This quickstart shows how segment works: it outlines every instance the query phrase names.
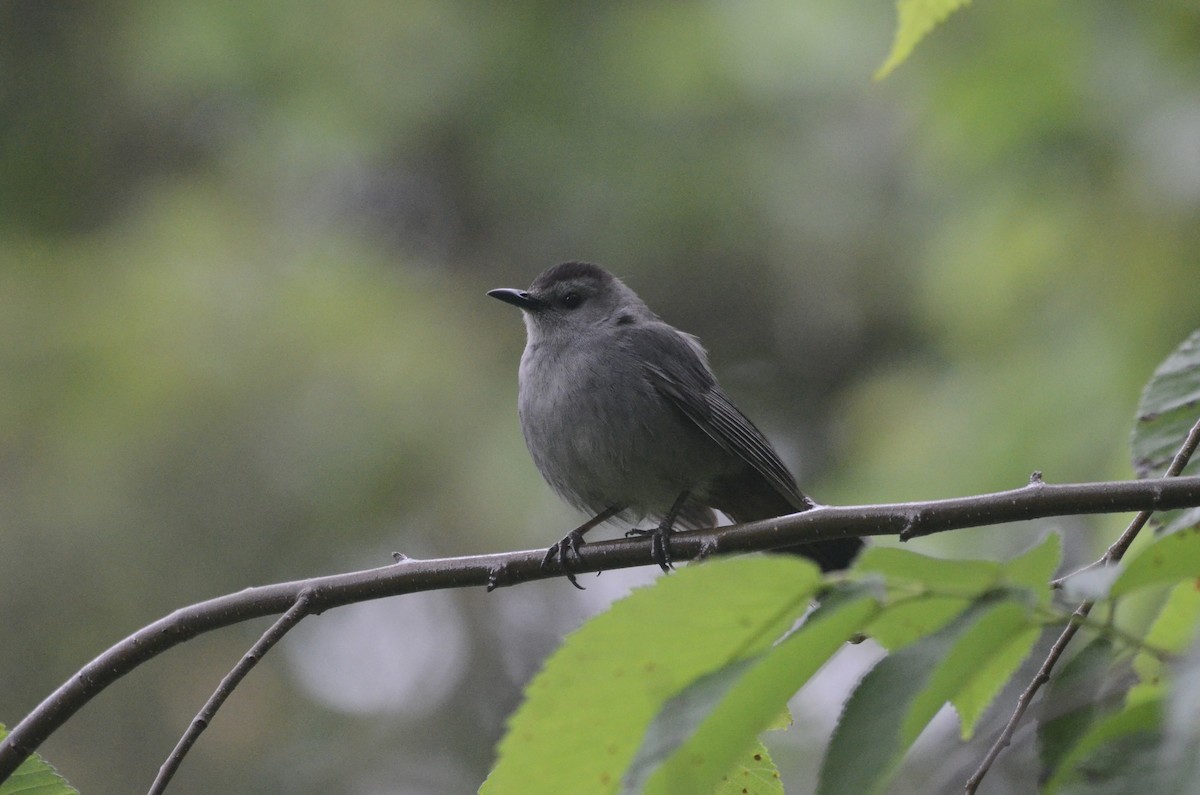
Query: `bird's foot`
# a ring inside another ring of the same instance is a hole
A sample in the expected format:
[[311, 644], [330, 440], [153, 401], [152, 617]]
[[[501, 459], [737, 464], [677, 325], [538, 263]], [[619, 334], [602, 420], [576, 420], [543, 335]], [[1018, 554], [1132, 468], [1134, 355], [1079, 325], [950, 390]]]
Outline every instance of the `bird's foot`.
[[651, 529], [634, 528], [626, 532], [626, 537], [649, 537], [651, 541], [651, 550], [652, 558], [665, 573], [673, 568], [670, 547], [670, 538], [675, 532], [670, 526], [665, 523]]
[[505, 584], [508, 579], [508, 567], [504, 564], [499, 564], [489, 568], [486, 589], [489, 593]]
[[560, 571], [564, 573], [572, 585], [578, 589], [585, 590], [584, 586], [579, 584], [573, 571], [574, 565], [571, 560], [571, 554], [578, 560], [580, 547], [583, 543], [583, 532], [578, 529], [572, 531], [550, 547], [547, 551], [540, 564], [542, 568], [546, 568], [552, 562], [556, 563]]

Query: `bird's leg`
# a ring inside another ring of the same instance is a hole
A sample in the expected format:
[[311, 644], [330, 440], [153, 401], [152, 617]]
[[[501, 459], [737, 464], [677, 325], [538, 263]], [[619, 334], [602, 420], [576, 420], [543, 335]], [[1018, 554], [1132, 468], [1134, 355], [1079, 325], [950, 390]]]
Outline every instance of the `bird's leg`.
[[579, 558], [579, 549], [583, 542], [584, 535], [593, 528], [611, 518], [623, 510], [623, 506], [615, 505], [608, 507], [597, 515], [569, 533], [548, 549], [540, 565], [544, 569], [552, 560], [556, 561], [561, 571], [565, 573], [571, 584], [581, 590], [585, 589], [577, 581], [572, 569], [570, 561], [570, 554], [574, 553], [575, 557]]
[[627, 532], [625, 536], [650, 536], [652, 557], [664, 572], [669, 570], [672, 566], [670, 551], [670, 536], [674, 533], [673, 525], [690, 492], [686, 489], [677, 498], [658, 526], [654, 529], [646, 530], [635, 528]]

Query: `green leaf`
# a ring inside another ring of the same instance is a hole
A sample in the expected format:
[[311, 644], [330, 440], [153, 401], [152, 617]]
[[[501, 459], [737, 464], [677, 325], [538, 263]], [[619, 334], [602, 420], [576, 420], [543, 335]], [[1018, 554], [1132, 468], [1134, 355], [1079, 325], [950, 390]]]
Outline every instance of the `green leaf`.
[[901, 588], [908, 587], [916, 593], [927, 592], [971, 598], [982, 594], [995, 587], [1006, 573], [1003, 564], [987, 561], [939, 559], [902, 549], [887, 547], [867, 547], [853, 567], [852, 572], [882, 575], [889, 587]]
[[991, 597], [980, 600], [942, 630], [881, 660], [861, 681], [846, 705], [824, 759], [818, 789], [820, 795], [876, 793], [884, 787], [911, 743], [943, 704], [962, 695], [972, 711], [986, 688], [974, 679], [974, 674], [987, 666], [988, 657], [1014, 642], [1030, 628], [1029, 607], [1023, 603]]
[[1099, 636], [1081, 649], [1048, 683], [1039, 709], [1038, 744], [1043, 772], [1052, 773], [1057, 770], [1064, 756], [1091, 728], [1100, 712], [1108, 712], [1112, 707], [1105, 704], [1121, 694], [1113, 689], [1106, 699], [1110, 671], [1114, 663], [1113, 641], [1104, 636]]
[[959, 711], [964, 739], [969, 737], [979, 716], [1028, 652], [1040, 632], [1040, 626], [1030, 622], [1028, 607], [1017, 602], [1005, 601], [992, 607], [962, 633], [947, 656], [935, 669], [924, 691], [917, 697], [902, 728], [902, 740], [906, 747], [912, 743], [945, 702], [951, 701]]
[[[1119, 767], [1132, 761], [1141, 762], [1140, 772], [1153, 774], [1152, 762], [1158, 758], [1155, 752], [1161, 736], [1162, 702], [1148, 701], [1111, 714], [1096, 722], [1092, 727], [1063, 758], [1059, 768], [1043, 788], [1045, 795], [1060, 793], [1097, 793], [1102, 784], [1118, 777], [1117, 789], [1105, 788], [1105, 792], [1128, 792], [1129, 782], [1125, 782]], [[1146, 792], [1158, 792], [1147, 781], [1143, 776], [1142, 781]]]
[[817, 610], [802, 627], [782, 642], [751, 659], [740, 660], [697, 682], [669, 701], [648, 729], [643, 745], [624, 779], [622, 793], [698, 793], [711, 791], [743, 752], [754, 747], [759, 734], [773, 724], [788, 700], [880, 608], [872, 598], [861, 597], [855, 601], [839, 604], [834, 610]]
[[779, 772], [765, 747], [761, 742], [756, 742], [755, 747], [738, 762], [731, 773], [724, 777], [714, 791], [714, 795], [784, 795], [784, 789]]
[[1169, 653], [1183, 653], [1196, 639], [1197, 625], [1200, 620], [1200, 581], [1185, 581], [1175, 586], [1169, 594], [1144, 639], [1147, 644], [1159, 650]]
[[1161, 732], [1155, 727], [1146, 726], [1133, 729], [1113, 738], [1096, 749], [1076, 765], [1076, 774], [1066, 779], [1058, 792], [1062, 795], [1128, 795], [1135, 792], [1158, 793], [1177, 793], [1194, 792], [1194, 780], [1183, 787], [1167, 785], [1171, 772], [1162, 768], [1159, 761], [1162, 739]]
[[873, 621], [866, 626], [864, 632], [889, 651], [894, 652], [939, 630], [964, 611], [972, 603], [968, 598], [930, 594], [897, 602], [886, 609]]
[[1196, 753], [1200, 745], [1200, 643], [1194, 643], [1187, 653], [1172, 666], [1172, 692], [1166, 708], [1163, 743], [1158, 761], [1165, 785], [1156, 791], [1180, 793], [1197, 791], [1196, 781], [1200, 781], [1200, 756]]
[[[79, 795], [78, 790], [68, 784], [61, 775], [39, 755], [33, 753], [0, 787], [0, 795]], [[4, 725], [0, 723], [0, 739], [6, 737], [8, 732]]]
[[874, 75], [874, 79], [881, 80], [889, 74], [909, 57], [916, 45], [938, 25], [942, 23], [951, 13], [966, 5], [970, 0], [897, 0], [898, 24], [891, 51], [885, 62]]
[[[1137, 418], [1131, 441], [1133, 467], [1140, 478], [1160, 477], [1165, 473], [1172, 459], [1190, 430], [1200, 416], [1200, 330], [1194, 332], [1160, 364], [1144, 389], [1137, 411]], [[1184, 472], [1200, 472], [1200, 460], [1193, 458]]]
[[[1170, 592], [1144, 639], [1145, 643], [1155, 649], [1169, 653], [1181, 653], [1190, 646], [1195, 638], [1200, 615], [1200, 592], [1195, 581], [1185, 581], [1175, 586]], [[1137, 654], [1133, 661], [1133, 668], [1138, 676], [1139, 684], [1129, 694], [1130, 702], [1151, 699], [1162, 698], [1166, 689], [1164, 663], [1155, 655], [1142, 651]]]
[[1158, 538], [1131, 561], [1127, 562], [1124, 570], [1113, 584], [1110, 592], [1113, 597], [1125, 595], [1141, 588], [1157, 585], [1171, 584], [1190, 579], [1200, 578], [1200, 530], [1187, 530]]
[[1061, 540], [1057, 534], [1048, 534], [1042, 541], [1008, 562], [943, 560], [896, 548], [874, 548], [865, 550], [854, 570], [859, 573], [883, 577], [885, 589], [894, 600], [866, 629], [866, 633], [890, 651], [895, 651], [942, 628], [969, 606], [972, 598], [1005, 585], [1015, 586], [1033, 593], [1032, 603], [1048, 605], [1052, 597], [1048, 584], [1061, 559]]
[[1039, 606], [1046, 606], [1050, 604], [1052, 595], [1048, 584], [1057, 569], [1062, 557], [1062, 543], [1059, 534], [1051, 532], [1043, 540], [1025, 552], [1003, 564], [1004, 582], [1027, 589], [1037, 596]]
[[1172, 664], [1170, 691], [1166, 698], [1127, 702], [1123, 710], [1096, 722], [1091, 731], [1084, 735], [1065, 758], [1046, 788], [1046, 792], [1075, 795], [1121, 795], [1132, 792], [1184, 794], [1197, 792], [1197, 782], [1200, 778], [1200, 758], [1195, 751], [1200, 745], [1200, 645], [1195, 644]]
[[647, 781], [667, 759], [689, 740], [700, 725], [743, 676], [760, 661], [759, 657], [734, 661], [719, 670], [701, 677], [690, 684], [680, 693], [668, 700], [648, 728], [636, 755], [622, 779], [621, 793], [641, 793]]
[[815, 566], [797, 558], [778, 555], [718, 559], [686, 568], [628, 596], [569, 636], [526, 689], [526, 700], [509, 721], [508, 731], [498, 746], [498, 762], [481, 788], [481, 793], [615, 793], [650, 724], [666, 702], [697, 679], [762, 652], [806, 614], [821, 577]]
[[977, 658], [983, 664], [968, 673], [958, 691], [951, 700], [959, 715], [962, 740], [969, 740], [984, 712], [1028, 655], [1041, 633], [1041, 627], [1024, 621], [1025, 628], [1016, 630], [1005, 642], [996, 642], [994, 651], [980, 653]]
[[[1139, 478], [1162, 477], [1191, 429], [1200, 417], [1200, 330], [1196, 330], [1161, 363], [1145, 387], [1137, 411], [1137, 417], [1131, 439], [1132, 464]], [[1165, 533], [1173, 533], [1200, 525], [1200, 507], [1155, 513], [1154, 520]], [[1193, 456], [1181, 474], [1190, 475], [1200, 473], [1200, 457]]]

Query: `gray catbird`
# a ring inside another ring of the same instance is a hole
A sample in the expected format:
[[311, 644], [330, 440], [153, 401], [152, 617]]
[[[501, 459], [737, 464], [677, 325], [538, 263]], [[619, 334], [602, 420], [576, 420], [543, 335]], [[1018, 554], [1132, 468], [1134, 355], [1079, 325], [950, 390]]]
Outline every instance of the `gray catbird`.
[[[537, 277], [527, 291], [508, 288], [492, 290], [487, 295], [522, 308], [528, 339], [520, 364], [518, 410], [523, 433], [536, 467], [559, 496], [579, 509], [596, 515], [548, 549], [543, 566], [555, 559], [570, 577], [570, 552], [577, 553], [585, 532], [614, 516], [634, 522], [648, 516], [660, 519], [656, 529], [631, 533], [651, 535], [655, 559], [665, 570], [670, 564], [669, 538], [675, 526], [695, 528], [715, 525], [714, 508], [741, 523], [814, 508], [815, 503], [799, 491], [792, 476], [761, 432], [736, 408], [717, 383], [698, 340], [661, 321], [629, 287], [597, 265], [569, 261], [550, 268]], [[802, 545], [787, 549], [814, 559], [825, 571], [847, 567], [863, 544], [855, 537]]]

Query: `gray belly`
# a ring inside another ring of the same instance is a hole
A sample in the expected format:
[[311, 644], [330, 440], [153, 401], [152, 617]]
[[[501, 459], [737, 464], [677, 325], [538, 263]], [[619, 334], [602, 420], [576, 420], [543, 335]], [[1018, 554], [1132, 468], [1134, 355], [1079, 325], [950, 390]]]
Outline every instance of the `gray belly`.
[[[564, 499], [585, 512], [597, 513], [612, 505], [627, 506], [626, 516], [633, 520], [664, 514], [682, 491], [702, 488], [726, 463], [727, 454], [647, 382], [637, 367], [606, 361], [604, 369], [609, 377], [601, 377], [588, 362], [578, 360], [564, 368], [561, 361], [551, 377], [542, 379], [523, 362], [519, 405], [522, 429], [535, 464], [552, 488]], [[530, 389], [529, 383], [540, 383], [550, 388]]]

